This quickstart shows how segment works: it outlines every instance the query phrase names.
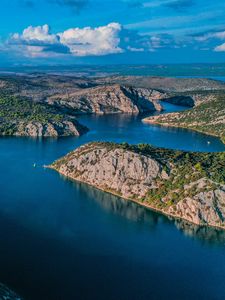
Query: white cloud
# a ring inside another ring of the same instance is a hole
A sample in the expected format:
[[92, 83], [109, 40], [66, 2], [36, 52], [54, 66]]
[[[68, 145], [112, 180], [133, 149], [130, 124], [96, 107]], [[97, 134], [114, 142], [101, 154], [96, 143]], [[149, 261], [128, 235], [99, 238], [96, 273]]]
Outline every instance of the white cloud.
[[[212, 31], [195, 37], [195, 41], [196, 40], [200, 42], [208, 42], [206, 41], [214, 39], [221, 40], [225, 40], [225, 31]], [[215, 47], [214, 50], [214, 51], [219, 52], [225, 52], [225, 43], [224, 43], [220, 45]]]
[[203, 42], [201, 41], [206, 41], [213, 38], [221, 39], [221, 40], [225, 39], [225, 31], [220, 31], [216, 32], [209, 32], [202, 35], [197, 36], [195, 39], [198, 41]]
[[22, 34], [16, 33], [11, 36], [8, 41], [8, 46], [11, 50], [19, 52], [26, 56], [33, 57], [47, 57], [65, 54], [69, 54], [73, 56], [79, 56], [104, 55], [124, 52], [119, 46], [120, 41], [119, 34], [122, 28], [119, 23], [111, 23], [107, 25], [94, 28], [89, 27], [81, 28], [72, 28], [60, 33], [52, 34], [48, 25], [39, 26], [35, 27], [31, 26], [23, 30]]
[[60, 40], [61, 43], [69, 48], [71, 53], [76, 56], [99, 55], [103, 55], [115, 53], [121, 53], [123, 50], [119, 46], [120, 41], [119, 34], [121, 30], [121, 25], [118, 23], [110, 23], [109, 25], [93, 28], [89, 27], [81, 28], [75, 28], [69, 29], [59, 34]]
[[29, 57], [47, 57], [55, 55], [57, 53], [64, 53], [69, 52], [64, 46], [60, 44], [60, 40], [58, 34], [51, 34], [50, 28], [46, 23], [46, 25], [34, 27], [30, 26], [23, 30], [22, 34], [16, 33], [11, 36], [8, 41], [7, 45], [10, 50], [14, 51]]
[[128, 45], [127, 49], [132, 52], [142, 52], [146, 49], [142, 48], [137, 48], [129, 46]]
[[223, 43], [223, 44], [216, 47], [215, 47], [214, 51], [219, 52], [225, 52], [225, 43]]
[[46, 23], [46, 25], [34, 27], [32, 26], [27, 27], [29, 28], [24, 29], [22, 34], [21, 35], [17, 33], [12, 35], [11, 39], [15, 41], [26, 42], [32, 42], [37, 41], [45, 43], [49, 43], [53, 44], [58, 42], [58, 38], [56, 35], [52, 34], [50, 34], [50, 29], [48, 25]]

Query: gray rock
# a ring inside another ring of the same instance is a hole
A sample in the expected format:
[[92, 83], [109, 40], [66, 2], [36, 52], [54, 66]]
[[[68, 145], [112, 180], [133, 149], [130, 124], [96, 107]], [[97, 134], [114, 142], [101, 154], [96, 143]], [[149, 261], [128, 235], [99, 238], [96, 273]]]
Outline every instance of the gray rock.
[[37, 121], [25, 122], [21, 121], [12, 123], [12, 127], [14, 128], [14, 132], [10, 135], [20, 136], [41, 137], [49, 137], [70, 136], [79, 136], [87, 132], [88, 131], [87, 127], [81, 125], [78, 121], [74, 120], [66, 120], [64, 121], [58, 122], [54, 122], [50, 121], [46, 123], [42, 123]]
[[[168, 163], [166, 172], [161, 160], [149, 154], [143, 155], [132, 150], [128, 150], [118, 145], [110, 146], [110, 143], [90, 143], [79, 148], [51, 165], [50, 167], [67, 177], [89, 184], [98, 188], [118, 195], [125, 198], [134, 200], [151, 208], [159, 210], [163, 213], [171, 216], [186, 220], [197, 225], [206, 225], [223, 228], [225, 229], [225, 187], [212, 181], [207, 178], [202, 178], [197, 181], [184, 186], [185, 192], [183, 198], [180, 198], [177, 203], [169, 203], [164, 199], [159, 199], [159, 203], [150, 202], [146, 201], [147, 193], [159, 187], [159, 184], [168, 180], [173, 172], [174, 165]], [[193, 194], [193, 185], [195, 188]]]
[[63, 94], [57, 94], [48, 98], [47, 103], [59, 107], [63, 107], [71, 110], [72, 109], [74, 113], [96, 113], [100, 114], [107, 113], [136, 113], [160, 110], [162, 110], [162, 106], [160, 104], [158, 100], [162, 99], [166, 94], [159, 92], [155, 90], [151, 90], [142, 88], [135, 88], [123, 86], [116, 84], [114, 85], [109, 85], [90, 88], [79, 90], [71, 93]]

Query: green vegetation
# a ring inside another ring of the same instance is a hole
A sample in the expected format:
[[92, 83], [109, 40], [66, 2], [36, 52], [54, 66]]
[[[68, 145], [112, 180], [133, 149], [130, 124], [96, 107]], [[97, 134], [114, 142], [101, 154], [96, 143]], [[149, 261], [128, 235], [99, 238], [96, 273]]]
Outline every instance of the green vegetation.
[[[221, 184], [225, 184], [225, 152], [214, 153], [192, 152], [188, 152], [155, 147], [148, 144], [129, 145], [128, 143], [124, 143], [120, 144], [112, 143], [97, 142], [88, 144], [85, 148], [80, 151], [79, 155], [83, 155], [83, 154], [93, 150], [93, 147], [107, 147], [109, 151], [115, 149], [121, 148], [125, 150], [131, 151], [145, 156], [149, 156], [159, 162], [163, 166], [163, 170], [166, 171], [169, 175], [168, 179], [157, 178], [156, 183], [156, 187], [149, 191], [147, 197], [143, 198], [142, 202], [149, 204], [153, 207], [160, 209], [176, 204], [187, 196], [193, 196], [202, 191], [212, 190]], [[70, 159], [72, 152], [62, 159], [55, 162], [54, 166], [57, 170], [61, 164]], [[198, 186], [198, 180], [204, 179], [206, 180], [206, 184], [202, 190]]]
[[44, 125], [49, 122], [60, 122], [66, 119], [63, 114], [59, 113], [53, 108], [44, 104], [32, 102], [28, 100], [21, 99], [13, 96], [2, 95], [0, 98], [0, 134], [5, 135], [12, 135], [17, 130], [17, 126], [19, 122], [29, 123], [30, 122], [39, 122]]
[[[164, 166], [165, 171], [169, 171], [171, 164], [173, 167], [173, 173], [176, 170], [179, 175], [181, 180], [188, 182], [184, 179], [188, 174], [195, 179], [205, 177], [222, 184], [225, 184], [225, 152], [214, 153], [196, 152], [188, 152], [155, 147], [148, 144], [131, 145], [124, 143], [119, 145], [121, 147], [125, 149], [130, 150], [143, 155], [149, 155], [155, 159], [158, 160], [160, 164]], [[117, 144], [109, 143], [113, 148], [116, 144], [117, 148], [118, 146]], [[187, 180], [190, 182], [192, 180]]]
[[212, 101], [205, 102], [189, 110], [174, 114], [166, 114], [161, 116], [157, 119], [157, 123], [162, 124], [180, 127], [187, 128], [215, 136], [220, 137], [225, 144], [225, 95], [219, 95], [216, 100]]
[[[214, 199], [218, 196], [212, 191], [221, 190], [223, 185], [225, 185], [225, 152], [212, 153], [194, 152], [189, 152], [155, 147], [148, 144], [129, 145], [128, 143], [119, 144], [107, 142], [93, 142], [79, 148], [53, 163], [51, 167], [59, 171], [61, 166], [66, 164], [69, 172], [74, 174], [74, 178], [83, 174], [77, 171], [72, 164], [67, 164], [74, 159], [86, 155], [90, 152], [94, 152], [97, 158], [99, 149], [106, 149], [108, 152], [121, 149], [125, 152], [130, 151], [139, 155], [141, 161], [144, 157], [148, 157], [158, 162], [161, 167], [161, 171], [148, 190], [147, 194], [141, 198], [135, 194], [130, 198], [143, 204], [148, 205], [152, 208], [166, 212], [171, 208], [177, 210], [177, 203], [182, 200], [184, 205], [188, 198], [198, 197], [201, 192], [212, 192]], [[120, 190], [110, 190], [107, 186], [104, 190], [120, 195]], [[210, 197], [210, 194], [204, 196], [205, 198]]]

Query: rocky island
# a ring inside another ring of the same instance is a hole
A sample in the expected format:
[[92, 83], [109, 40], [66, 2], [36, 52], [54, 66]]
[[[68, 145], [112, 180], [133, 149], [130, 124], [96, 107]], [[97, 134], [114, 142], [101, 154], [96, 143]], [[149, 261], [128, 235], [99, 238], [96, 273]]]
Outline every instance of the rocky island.
[[224, 165], [225, 153], [197, 153], [171, 150], [159, 148], [144, 144], [133, 146], [126, 144], [119, 144], [99, 142], [94, 142], [82, 146], [69, 154], [53, 163], [50, 167], [68, 178], [86, 183], [102, 190], [136, 202], [144, 206], [158, 211], [166, 215], [180, 219], [199, 225], [204, 225], [221, 228], [225, 229], [225, 170]]

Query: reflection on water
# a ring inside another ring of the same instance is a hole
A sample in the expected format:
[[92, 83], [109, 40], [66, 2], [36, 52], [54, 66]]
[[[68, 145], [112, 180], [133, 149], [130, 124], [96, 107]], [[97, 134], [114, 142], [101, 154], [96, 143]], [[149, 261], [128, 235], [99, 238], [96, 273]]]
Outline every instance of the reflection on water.
[[[190, 238], [197, 239], [204, 243], [211, 244], [219, 244], [224, 247], [225, 241], [225, 231], [215, 228], [203, 226], [199, 226], [190, 223], [184, 220], [178, 219], [163, 215], [159, 213], [146, 208], [133, 202], [102, 191], [83, 183], [75, 182], [68, 180], [72, 184], [88, 197], [94, 201], [105, 211], [110, 214], [114, 214], [135, 222], [140, 226], [142, 225], [147, 227], [150, 230], [157, 230], [157, 226], [160, 224], [169, 224], [174, 225], [186, 236]], [[67, 179], [64, 177], [65, 181]]]
[[185, 221], [184, 220], [176, 219], [177, 220], [173, 220], [176, 227], [180, 230], [188, 237], [189, 237], [200, 240], [201, 242], [205, 244], [206, 243], [214, 245], [215, 244], [219, 244], [223, 246], [225, 245], [225, 231], [216, 228], [204, 226], [198, 226]]
[[[82, 116], [80, 121], [92, 129], [84, 136], [55, 139], [0, 138], [0, 280], [28, 300], [92, 299], [95, 294], [99, 300], [129, 299], [152, 299], [152, 290], [156, 299], [188, 300], [193, 299], [219, 299], [225, 289], [225, 267], [220, 263], [225, 260], [224, 241], [224, 233], [213, 229], [198, 228], [177, 220], [172, 220], [162, 215], [144, 208], [134, 203], [103, 192], [86, 185], [62, 179], [55, 171], [41, 168], [83, 144], [95, 140], [102, 140], [119, 142], [140, 143], [146, 142], [158, 146], [196, 151], [223, 151], [225, 147], [218, 139], [186, 130], [153, 126], [142, 123], [141, 116], [119, 115], [109, 116]], [[210, 243], [220, 245], [220, 247], [209, 247]], [[202, 260], [207, 256], [207, 264]], [[184, 233], [180, 233], [176, 226]], [[33, 168], [35, 162], [37, 167]]]
[[115, 214], [140, 224], [145, 224], [147, 223], [150, 228], [154, 228], [158, 223], [162, 216], [153, 212], [149, 212], [146, 208], [135, 203], [116, 196], [109, 193], [104, 192], [93, 187], [91, 187], [83, 183], [73, 183], [79, 185], [80, 189], [84, 192], [107, 212], [111, 214]]

